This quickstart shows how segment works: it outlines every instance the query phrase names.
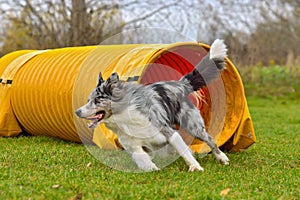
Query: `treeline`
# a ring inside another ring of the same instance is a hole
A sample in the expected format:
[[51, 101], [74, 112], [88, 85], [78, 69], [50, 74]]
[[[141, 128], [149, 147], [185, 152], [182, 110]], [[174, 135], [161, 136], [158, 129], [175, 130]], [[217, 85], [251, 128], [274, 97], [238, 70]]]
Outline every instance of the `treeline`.
[[251, 66], [255, 65], [260, 66], [285, 65], [289, 67], [300, 67], [300, 47], [299, 49], [300, 41], [300, 1], [280, 1], [277, 6], [273, 8], [270, 1], [266, 1], [266, 7], [260, 10], [262, 19], [257, 24], [253, 32], [249, 34], [245, 34], [242, 30], [234, 33], [235, 34], [230, 33], [224, 36], [230, 47], [230, 54], [237, 63], [242, 66]]
[[[7, 0], [0, 0], [1, 15], [0, 38], [0, 55], [20, 49], [45, 49], [69, 46], [96, 45], [118, 33], [127, 31], [127, 34], [114, 37], [116, 41], [106, 40], [113, 43], [135, 42], [170, 42], [180, 40], [175, 33], [187, 34], [190, 30], [194, 31], [201, 42], [209, 43], [217, 37], [224, 38], [229, 47], [229, 54], [234, 63], [239, 66], [258, 66], [277, 65], [300, 66], [300, 2], [292, 0], [271, 0], [259, 2], [253, 1], [248, 2], [231, 0], [216, 0], [212, 1], [202, 0], [173, 0], [165, 1], [161, 0], [149, 1], [125, 1], [73, 0], [69, 1], [61, 0], [37, 0], [33, 1], [27, 0], [22, 1], [12, 0], [8, 4]], [[165, 31], [156, 30], [154, 34], [148, 32], [128, 31], [133, 29], [137, 30], [144, 27], [159, 27], [171, 30], [167, 35]]]

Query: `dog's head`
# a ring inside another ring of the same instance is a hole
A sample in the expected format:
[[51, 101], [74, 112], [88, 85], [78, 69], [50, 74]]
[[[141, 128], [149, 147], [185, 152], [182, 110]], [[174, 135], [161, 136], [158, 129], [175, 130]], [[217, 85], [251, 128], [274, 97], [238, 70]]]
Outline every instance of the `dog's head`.
[[111, 116], [113, 112], [112, 109], [112, 98], [114, 98], [114, 90], [119, 88], [121, 81], [120, 83], [119, 77], [117, 73], [113, 73], [107, 80], [103, 80], [101, 72], [99, 73], [98, 82], [96, 88], [93, 90], [89, 96], [87, 104], [84, 105], [78, 109], [76, 111], [77, 116], [91, 121], [90, 125], [89, 123], [89, 128], [94, 128], [107, 119]]

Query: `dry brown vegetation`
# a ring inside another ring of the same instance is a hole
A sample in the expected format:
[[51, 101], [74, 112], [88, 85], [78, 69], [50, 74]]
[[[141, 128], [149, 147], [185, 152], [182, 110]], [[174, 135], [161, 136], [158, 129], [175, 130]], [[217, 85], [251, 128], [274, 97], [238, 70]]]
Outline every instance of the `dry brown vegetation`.
[[[0, 0], [0, 17], [2, 22], [0, 28], [1, 35], [0, 40], [1, 47], [0, 55], [19, 49], [43, 49], [69, 46], [96, 45], [112, 35], [132, 28], [153, 27], [166, 28], [186, 35], [189, 30], [196, 30], [197, 39], [205, 43], [209, 43], [217, 37], [224, 38], [230, 49], [230, 57], [237, 66], [252, 66], [256, 65], [267, 66], [271, 64], [286, 65], [292, 68], [300, 65], [300, 20], [300, 2], [292, 0], [245, 1], [225, 0], [208, 1], [204, 0], [184, 1], [174, 0], [166, 1], [158, 0], [149, 2], [136, 0], [121, 1], [73, 0], [26, 0], [22, 1], [16, 0], [7, 1]], [[172, 38], [163, 31], [156, 34], [128, 35], [118, 38], [118, 43], [123, 43], [127, 38], [127, 42], [143, 42], [152, 41], [153, 37], [160, 37], [165, 41], [172, 42]]]

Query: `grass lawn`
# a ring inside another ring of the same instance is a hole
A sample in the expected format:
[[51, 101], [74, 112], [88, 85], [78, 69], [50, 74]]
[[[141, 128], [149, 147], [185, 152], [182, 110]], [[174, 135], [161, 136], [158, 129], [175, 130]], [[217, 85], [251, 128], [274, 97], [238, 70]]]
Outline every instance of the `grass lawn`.
[[[285, 100], [273, 101], [269, 99], [252, 98], [248, 99], [249, 108], [253, 119], [257, 138], [257, 143], [244, 152], [240, 153], [227, 153], [231, 161], [230, 166], [224, 166], [217, 163], [211, 154], [199, 160], [205, 172], [187, 173], [188, 168], [181, 158], [161, 171], [146, 173], [127, 173], [114, 170], [102, 164], [98, 160], [91, 156], [83, 145], [45, 137], [34, 137], [0, 138], [0, 199], [76, 199], [80, 199], [83, 195], [83, 199], [223, 199], [300, 199], [300, 139], [299, 135], [300, 129], [300, 102]], [[229, 191], [227, 195], [222, 197], [219, 193], [225, 189]]]

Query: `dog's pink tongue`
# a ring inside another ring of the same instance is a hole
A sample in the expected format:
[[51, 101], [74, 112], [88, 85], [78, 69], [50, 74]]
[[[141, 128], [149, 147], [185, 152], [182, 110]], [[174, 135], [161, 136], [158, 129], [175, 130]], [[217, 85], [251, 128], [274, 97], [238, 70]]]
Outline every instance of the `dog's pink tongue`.
[[102, 119], [104, 114], [102, 113], [99, 114], [91, 118], [87, 118], [90, 120], [95, 120], [87, 125], [89, 126], [87, 127], [91, 128], [95, 128], [100, 120]]
[[88, 120], [97, 120], [102, 119], [103, 115], [102, 113], [99, 114], [92, 117], [88, 117], [84, 119]]

